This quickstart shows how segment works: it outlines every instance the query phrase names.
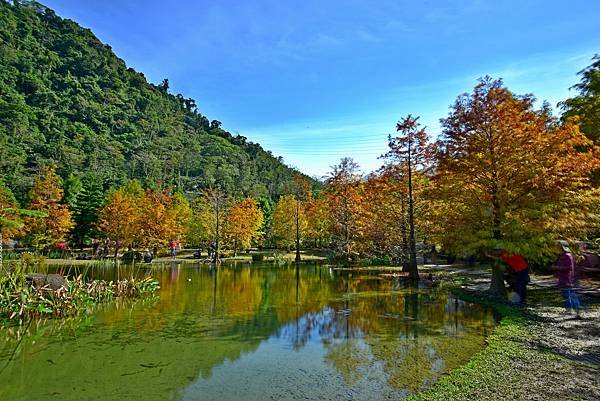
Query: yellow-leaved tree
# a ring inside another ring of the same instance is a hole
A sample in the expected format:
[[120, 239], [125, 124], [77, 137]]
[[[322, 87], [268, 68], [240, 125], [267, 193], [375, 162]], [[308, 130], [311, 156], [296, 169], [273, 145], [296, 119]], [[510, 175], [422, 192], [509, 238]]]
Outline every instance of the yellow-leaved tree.
[[312, 239], [315, 247], [321, 247], [328, 244], [330, 238], [331, 226], [329, 205], [326, 197], [321, 195], [322, 196], [310, 197], [307, 198], [304, 209], [306, 217], [307, 223], [306, 237]]
[[141, 219], [139, 225], [141, 232], [141, 237], [140, 241], [141, 245], [151, 248], [156, 255], [159, 248], [165, 247], [172, 241], [179, 243], [183, 241], [191, 218], [192, 213], [189, 203], [183, 194], [179, 193], [172, 195], [170, 189], [156, 190], [147, 189], [144, 194], [141, 201], [140, 206]]
[[126, 187], [122, 187], [116, 190], [109, 191], [106, 196], [103, 207], [99, 210], [97, 226], [98, 230], [103, 233], [111, 240], [115, 242], [115, 250], [114, 255], [116, 259], [118, 252], [121, 247], [133, 247], [140, 239], [140, 228], [139, 223], [141, 216], [140, 201], [143, 194], [142, 188], [136, 183], [131, 183]]
[[308, 226], [307, 221], [302, 203], [298, 200], [295, 195], [284, 195], [279, 200], [276, 205], [272, 215], [272, 230], [276, 241], [278, 245], [290, 249], [297, 241], [301, 241], [304, 237]]
[[189, 243], [199, 247], [203, 244], [208, 244], [214, 251], [213, 262], [220, 262], [219, 256], [222, 237], [222, 232], [230, 204], [230, 200], [224, 192], [218, 188], [208, 188], [201, 193], [193, 202], [191, 208], [191, 215], [186, 233], [186, 238]]
[[238, 249], [250, 247], [252, 241], [260, 238], [261, 234], [260, 229], [263, 223], [263, 213], [254, 199], [249, 197], [242, 201], [233, 205], [229, 210], [223, 228], [223, 236], [225, 241], [234, 250], [234, 257], [237, 256]]

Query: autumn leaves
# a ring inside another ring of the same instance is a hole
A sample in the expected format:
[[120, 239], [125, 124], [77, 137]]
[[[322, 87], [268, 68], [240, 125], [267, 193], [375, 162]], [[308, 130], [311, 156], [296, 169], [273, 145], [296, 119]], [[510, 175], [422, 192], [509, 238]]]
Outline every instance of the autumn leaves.
[[[213, 242], [218, 254], [222, 246], [236, 252], [254, 245], [294, 248], [307, 247], [327, 247], [346, 261], [368, 257], [390, 257], [402, 264], [412, 277], [417, 278], [416, 255], [418, 243], [434, 244], [455, 255], [475, 255], [495, 246], [525, 255], [529, 260], [542, 260], [552, 256], [557, 238], [581, 238], [598, 229], [599, 191], [590, 181], [591, 173], [600, 167], [599, 147], [582, 134], [575, 119], [559, 120], [551, 115], [547, 106], [536, 110], [532, 95], [518, 96], [509, 91], [500, 80], [483, 78], [471, 93], [459, 96], [442, 124], [442, 134], [433, 143], [417, 119], [409, 115], [398, 122], [396, 135], [389, 137], [389, 150], [384, 156], [385, 164], [377, 171], [364, 177], [352, 159], [344, 159], [331, 170], [322, 187], [312, 188], [308, 179], [298, 176], [276, 203], [266, 198], [232, 198], [221, 190], [212, 188], [185, 194], [171, 188], [144, 189], [135, 181], [110, 191], [97, 202], [79, 202], [78, 214], [89, 203], [91, 216], [96, 216], [91, 230], [80, 238], [107, 238], [115, 244], [114, 255], [121, 249], [146, 247], [157, 251], [173, 240], [199, 248]], [[18, 236], [39, 249], [47, 249], [66, 237], [74, 226], [72, 213], [64, 202], [60, 180], [51, 166], [41, 169], [31, 192], [28, 207], [46, 217], [23, 217], [26, 227], [11, 223], [9, 212], [17, 207], [7, 188], [0, 188], [0, 214], [5, 236]]]
[[593, 228], [593, 209], [598, 193], [590, 184], [590, 171], [600, 166], [597, 147], [583, 135], [571, 120], [562, 122], [551, 116], [546, 109], [534, 110], [532, 95], [516, 96], [502, 85], [502, 81], [485, 78], [477, 85], [472, 94], [459, 96], [449, 116], [442, 120], [443, 131], [439, 143], [436, 171], [432, 176], [435, 185], [436, 229], [433, 235], [447, 248], [459, 253], [473, 253], [496, 245], [536, 260], [553, 253], [555, 238], [580, 238]]
[[459, 96], [447, 118], [441, 120], [443, 132], [436, 142], [431, 142], [416, 118], [409, 115], [397, 123], [397, 136], [389, 138], [389, 151], [384, 157], [386, 163], [381, 169], [365, 177], [360, 176], [357, 165], [351, 159], [344, 159], [331, 171], [324, 193], [328, 205], [331, 238], [339, 251], [350, 259], [356, 256], [393, 256], [416, 278], [416, 244], [420, 242], [435, 244], [452, 254], [460, 256], [476, 256], [484, 250], [499, 246], [511, 252], [521, 253], [533, 261], [541, 261], [554, 256], [557, 238], [582, 238], [598, 229], [598, 190], [590, 182], [591, 172], [600, 167], [599, 148], [582, 134], [574, 120], [561, 121], [550, 114], [547, 107], [537, 110], [532, 95], [517, 96], [504, 87], [502, 81], [483, 78], [471, 93]]

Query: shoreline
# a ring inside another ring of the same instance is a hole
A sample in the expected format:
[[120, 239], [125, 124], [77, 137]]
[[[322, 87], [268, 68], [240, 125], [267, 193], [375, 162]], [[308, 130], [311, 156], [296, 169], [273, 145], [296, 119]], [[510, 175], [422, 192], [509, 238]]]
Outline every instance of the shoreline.
[[584, 307], [581, 319], [576, 319], [565, 311], [558, 289], [548, 283], [548, 277], [532, 275], [527, 306], [519, 307], [496, 301], [486, 296], [481, 277], [488, 276], [488, 272], [472, 270], [474, 278], [455, 284], [452, 292], [461, 299], [492, 307], [502, 318], [486, 341], [487, 345], [466, 364], [453, 370], [428, 389], [408, 397], [408, 401], [443, 400], [600, 400], [600, 294], [598, 281], [588, 283], [582, 294]]

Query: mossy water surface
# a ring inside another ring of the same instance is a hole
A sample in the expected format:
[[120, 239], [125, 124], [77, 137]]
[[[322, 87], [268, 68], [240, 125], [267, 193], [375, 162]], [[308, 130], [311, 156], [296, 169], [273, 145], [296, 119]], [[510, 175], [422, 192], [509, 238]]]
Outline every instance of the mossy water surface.
[[[490, 308], [458, 300], [444, 288], [406, 288], [401, 281], [369, 272], [338, 271], [312, 264], [277, 266], [270, 264], [224, 265], [216, 268], [206, 265], [173, 263], [150, 267], [160, 283], [159, 299], [149, 302], [107, 304], [87, 316], [68, 321], [53, 320], [32, 324], [25, 333], [15, 328], [1, 332], [0, 361], [1, 372], [0, 400], [83, 400], [211, 400], [320, 399], [345, 400], [400, 399], [429, 387], [449, 371], [464, 364], [485, 345], [485, 338], [495, 324]], [[103, 267], [87, 272], [97, 278], [113, 279], [118, 275], [131, 274], [125, 268]], [[144, 266], [136, 272], [147, 274]]]

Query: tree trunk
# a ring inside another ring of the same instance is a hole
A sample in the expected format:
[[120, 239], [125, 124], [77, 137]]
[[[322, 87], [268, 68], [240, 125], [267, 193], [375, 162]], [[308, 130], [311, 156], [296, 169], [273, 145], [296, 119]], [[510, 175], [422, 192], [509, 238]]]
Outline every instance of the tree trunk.
[[408, 195], [409, 199], [408, 210], [409, 236], [409, 277], [411, 280], [418, 281], [419, 277], [416, 258], [416, 242], [415, 235], [414, 212], [413, 190], [412, 186], [411, 141], [409, 141], [408, 166]]
[[489, 292], [494, 295], [503, 299], [506, 299], [507, 295], [507, 292], [504, 281], [504, 269], [495, 261], [492, 266], [492, 277]]
[[[507, 293], [504, 280], [504, 271], [501, 267], [498, 262], [494, 262], [492, 266], [492, 276], [489, 290], [490, 293], [503, 299], [506, 299]], [[502, 239], [502, 234], [500, 230], [500, 207], [497, 195], [497, 189], [494, 185], [492, 197], [492, 204], [493, 208], [492, 210], [493, 216], [494, 232], [493, 230], [494, 239], [498, 241]]]
[[219, 218], [220, 206], [217, 200], [216, 209], [216, 228], [215, 249], [215, 253], [213, 262], [216, 264], [216, 263], [220, 262], [219, 254], [220, 250], [219, 241]]
[[402, 272], [409, 272], [408, 253], [409, 253], [408, 248], [408, 243], [406, 225], [406, 215], [404, 197], [401, 197], [401, 222], [400, 226], [402, 239], [401, 248], [401, 254]]
[[301, 261], [300, 252], [300, 243], [299, 222], [299, 202], [300, 201], [296, 200], [296, 213], [295, 217], [296, 229], [296, 252], [295, 259], [296, 263]]

